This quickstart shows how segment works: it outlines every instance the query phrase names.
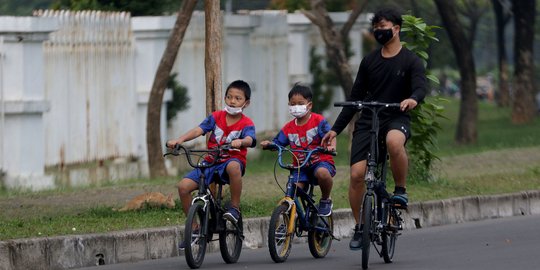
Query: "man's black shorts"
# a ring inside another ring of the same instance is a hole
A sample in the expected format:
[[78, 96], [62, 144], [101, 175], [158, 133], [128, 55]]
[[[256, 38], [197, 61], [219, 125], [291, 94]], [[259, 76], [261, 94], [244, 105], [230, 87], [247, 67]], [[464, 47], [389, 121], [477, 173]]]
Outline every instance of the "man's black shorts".
[[[367, 159], [367, 153], [369, 152], [370, 144], [371, 119], [360, 118], [356, 123], [352, 141], [350, 165], [352, 165], [360, 161]], [[398, 115], [393, 117], [381, 118], [379, 124], [380, 124], [378, 137], [379, 147], [379, 153], [385, 153], [385, 139], [388, 132], [393, 129], [399, 130], [405, 134], [407, 140], [411, 137], [410, 126], [410, 117], [403, 115]], [[383, 158], [381, 155], [379, 158]]]

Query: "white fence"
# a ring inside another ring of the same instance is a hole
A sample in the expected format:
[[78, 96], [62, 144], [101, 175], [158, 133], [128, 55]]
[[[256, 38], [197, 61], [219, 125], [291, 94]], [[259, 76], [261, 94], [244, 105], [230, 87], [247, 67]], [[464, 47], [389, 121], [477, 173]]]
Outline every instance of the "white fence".
[[101, 160], [115, 157], [136, 155], [135, 145], [137, 130], [141, 130], [135, 117], [137, 106], [137, 96], [133, 90], [134, 80], [134, 52], [130, 17], [128, 13], [83, 12], [58, 12], [44, 12], [39, 16], [58, 18], [59, 30], [51, 33], [49, 40], [44, 43], [45, 99], [50, 101], [51, 107], [50, 111], [44, 114], [45, 130], [45, 161], [47, 166]]
[[[126, 13], [96, 12], [41, 11], [34, 17], [12, 18], [0, 17], [0, 125], [0, 166], [0, 170], [7, 172], [6, 186], [39, 187], [55, 186], [52, 182], [43, 183], [43, 177], [20, 182], [20, 175], [42, 175], [44, 166], [63, 168], [67, 165], [129, 157], [139, 160], [137, 168], [129, 170], [137, 175], [146, 175], [146, 116], [148, 96], [156, 70], [175, 20], [175, 16], [157, 17], [131, 17]], [[244, 112], [254, 120], [258, 132], [278, 129], [289, 117], [287, 111], [287, 94], [291, 85], [298, 81], [310, 83], [309, 62], [309, 48], [314, 45], [323, 53], [323, 46], [317, 29], [301, 14], [289, 14], [279, 11], [259, 11], [246, 14], [226, 14], [223, 19], [223, 88], [233, 80], [241, 79], [249, 82], [253, 90], [251, 106]], [[189, 109], [179, 113], [169, 127], [165, 122], [165, 106], [162, 107], [161, 132], [163, 141], [177, 136], [200, 123], [205, 118], [204, 43], [204, 13], [194, 13], [173, 69], [181, 83], [186, 86], [191, 100]], [[350, 33], [351, 48], [355, 55], [350, 61], [354, 71], [360, 62], [363, 24], [366, 18], [362, 17]], [[27, 161], [21, 157], [29, 140], [44, 142], [33, 154], [25, 157], [33, 162], [33, 166], [20, 166]], [[347, 13], [331, 14], [336, 22], [341, 23], [348, 17]], [[18, 38], [22, 27], [27, 33], [22, 42]], [[22, 99], [21, 110], [12, 109]], [[85, 183], [92, 180], [79, 179], [71, 182]], [[34, 121], [37, 132], [29, 134]], [[79, 178], [91, 177], [89, 173], [82, 173]], [[44, 21], [52, 26], [43, 30]], [[341, 91], [337, 90], [336, 96], [341, 100]], [[7, 46], [1, 46], [5, 35]], [[326, 115], [333, 117], [330, 110]], [[43, 38], [35, 38], [39, 33]], [[44, 33], [53, 32], [47, 37]], [[23, 64], [16, 64], [19, 59]]]

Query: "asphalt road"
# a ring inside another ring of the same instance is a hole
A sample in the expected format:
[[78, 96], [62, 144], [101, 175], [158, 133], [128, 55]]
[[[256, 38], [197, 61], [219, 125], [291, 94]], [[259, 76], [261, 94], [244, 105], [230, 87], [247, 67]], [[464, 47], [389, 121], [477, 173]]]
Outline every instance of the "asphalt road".
[[[540, 215], [504, 218], [427, 228], [403, 232], [398, 241], [393, 263], [386, 265], [372, 248], [369, 269], [488, 269], [492, 270], [501, 269], [538, 269], [540, 262], [540, 254], [538, 247], [540, 243]], [[254, 250], [244, 249], [238, 263], [230, 265], [224, 263], [219, 253], [213, 253], [207, 254], [201, 269], [307, 269], [312, 270], [361, 269], [361, 252], [348, 250], [348, 238], [340, 241], [334, 241], [332, 249], [325, 259], [315, 259], [311, 257], [307, 244], [299, 244], [293, 245], [293, 249], [287, 261], [281, 264], [276, 264], [271, 260], [267, 248], [263, 248]], [[87, 270], [125, 269], [138, 270], [150, 270], [189, 269], [183, 256], [178, 257], [156, 260], [83, 268]]]

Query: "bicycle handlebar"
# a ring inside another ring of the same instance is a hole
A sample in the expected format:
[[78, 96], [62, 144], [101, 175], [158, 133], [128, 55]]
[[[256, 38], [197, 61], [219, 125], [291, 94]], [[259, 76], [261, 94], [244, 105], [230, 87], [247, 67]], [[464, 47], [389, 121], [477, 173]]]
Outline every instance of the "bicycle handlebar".
[[[213, 149], [188, 149], [181, 144], [177, 144], [171, 151], [164, 154], [164, 156], [172, 155], [177, 156], [182, 154], [186, 155], [189, 165], [194, 168], [200, 168], [202, 169], [211, 167], [216, 164], [220, 156], [223, 151], [237, 151], [239, 150], [234, 148], [229, 144], [225, 144]], [[213, 157], [211, 162], [198, 162], [195, 164], [192, 159], [193, 153], [200, 153], [209, 154]]]
[[359, 101], [347, 101], [343, 102], [335, 102], [334, 105], [336, 107], [354, 107], [358, 109], [359, 110], [363, 108], [364, 107], [373, 108], [377, 108], [384, 107], [389, 108], [393, 107], [394, 108], [398, 108], [400, 107], [400, 103], [386, 103], [374, 101], [369, 102]]
[[[289, 149], [280, 145], [272, 143], [267, 146], [263, 148], [263, 150], [278, 151], [278, 162], [280, 166], [285, 169], [298, 169], [306, 166], [309, 161], [312, 154], [317, 153], [328, 154], [334, 156], [338, 154], [334, 151], [330, 151], [320, 146], [310, 150], [301, 150]], [[294, 152], [303, 153], [307, 154], [304, 160], [301, 164], [296, 165], [290, 164], [283, 164], [282, 155], [284, 151], [293, 153]]]

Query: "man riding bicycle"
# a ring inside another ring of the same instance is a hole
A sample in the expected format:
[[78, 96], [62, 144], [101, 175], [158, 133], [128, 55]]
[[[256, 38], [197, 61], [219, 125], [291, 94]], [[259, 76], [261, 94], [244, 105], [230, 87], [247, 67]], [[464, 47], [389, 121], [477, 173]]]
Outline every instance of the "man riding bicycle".
[[[376, 12], [372, 19], [372, 26], [375, 39], [383, 46], [369, 54], [362, 60], [348, 101], [375, 101], [387, 103], [400, 103], [400, 110], [385, 110], [379, 114], [380, 120], [379, 137], [386, 142], [386, 148], [390, 157], [392, 174], [395, 182], [395, 188], [392, 198], [394, 202], [405, 208], [408, 202], [408, 197], [406, 191], [406, 177], [408, 169], [408, 159], [405, 145], [410, 135], [410, 116], [408, 112], [416, 107], [424, 98], [426, 94], [426, 81], [425, 70], [422, 60], [411, 51], [402, 47], [399, 35], [402, 23], [402, 18], [400, 13], [392, 9], [384, 9]], [[362, 199], [366, 189], [364, 178], [365, 174], [371, 124], [371, 111], [364, 110], [356, 122], [352, 140], [349, 197], [350, 204], [356, 223], [353, 237], [350, 243], [350, 248], [354, 250], [360, 249], [361, 245], [362, 225], [359, 218], [362, 203]], [[344, 107], [339, 115], [330, 131], [322, 139], [321, 143], [324, 147], [335, 138], [348, 124], [356, 113], [356, 108]]]

